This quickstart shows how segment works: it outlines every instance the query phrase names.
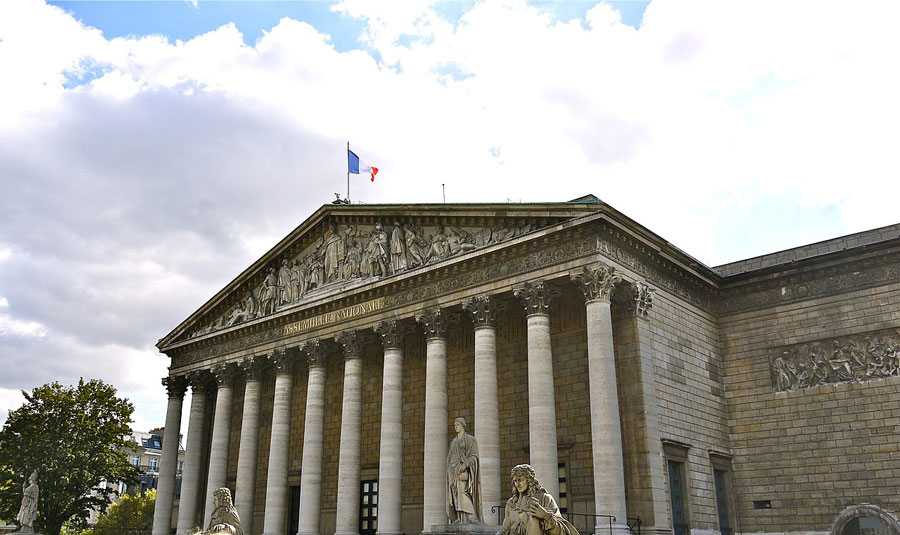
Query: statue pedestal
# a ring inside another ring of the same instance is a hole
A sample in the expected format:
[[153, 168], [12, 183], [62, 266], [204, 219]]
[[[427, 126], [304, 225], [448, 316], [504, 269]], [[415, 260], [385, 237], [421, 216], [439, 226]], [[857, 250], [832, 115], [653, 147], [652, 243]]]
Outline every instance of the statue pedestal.
[[431, 530], [427, 532], [430, 535], [494, 535], [499, 531], [499, 526], [489, 525], [481, 523], [457, 523], [459, 524], [435, 525], [431, 526]]

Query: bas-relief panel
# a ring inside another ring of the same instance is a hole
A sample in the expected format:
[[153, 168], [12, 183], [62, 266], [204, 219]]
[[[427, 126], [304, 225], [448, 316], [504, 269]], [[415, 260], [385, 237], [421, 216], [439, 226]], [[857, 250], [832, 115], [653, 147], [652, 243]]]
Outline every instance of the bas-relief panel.
[[900, 376], [900, 329], [892, 329], [865, 334], [848, 336], [793, 345], [776, 349], [771, 355], [771, 372], [774, 389], [779, 392], [796, 390], [830, 384], [866, 381], [879, 378]]
[[224, 314], [190, 333], [189, 339], [258, 318], [319, 298], [351, 281], [362, 282], [401, 273], [482, 247], [489, 246], [519, 237], [537, 228], [535, 224], [529, 223], [516, 226], [468, 227], [438, 225], [421, 227], [413, 222], [401, 223], [395, 221], [390, 229], [386, 230], [380, 221], [372, 226], [342, 225], [332, 222], [328, 225], [324, 235], [295, 256], [278, 260], [267, 268], [265, 277], [259, 285], [245, 289], [243, 298]]

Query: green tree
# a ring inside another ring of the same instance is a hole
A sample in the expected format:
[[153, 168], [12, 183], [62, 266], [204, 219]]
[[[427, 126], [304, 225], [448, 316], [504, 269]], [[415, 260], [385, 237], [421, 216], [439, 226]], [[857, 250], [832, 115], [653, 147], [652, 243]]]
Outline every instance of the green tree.
[[[120, 482], [133, 483], [139, 470], [128, 462], [124, 449], [128, 442], [133, 404], [117, 397], [115, 388], [99, 380], [80, 381], [77, 386], [64, 386], [54, 382], [33, 389], [31, 393], [23, 392], [26, 402], [22, 407], [11, 412], [0, 434], [0, 518], [15, 519], [22, 496], [22, 484], [33, 470], [38, 470], [39, 497], [36, 529], [49, 535], [59, 535], [62, 524], [67, 521], [74, 527], [84, 526], [90, 510], [105, 511], [117, 492], [113, 489]], [[112, 483], [104, 489], [98, 488], [102, 481]]]
[[156, 490], [150, 490], [139, 494], [126, 494], [122, 496], [119, 502], [112, 504], [107, 512], [99, 517], [95, 526], [85, 535], [129, 535], [150, 534], [152, 530], [153, 515], [155, 506]]

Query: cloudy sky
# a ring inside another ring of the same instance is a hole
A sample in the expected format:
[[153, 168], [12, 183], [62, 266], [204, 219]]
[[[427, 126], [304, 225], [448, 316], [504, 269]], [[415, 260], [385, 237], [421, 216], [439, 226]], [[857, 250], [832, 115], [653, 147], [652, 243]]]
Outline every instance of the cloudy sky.
[[166, 374], [166, 361], [153, 344], [321, 205], [346, 189], [345, 144], [382, 170], [375, 182], [354, 178], [350, 198], [361, 203], [440, 202], [444, 183], [447, 202], [562, 202], [591, 192], [710, 266], [897, 222], [900, 193], [899, 2], [762, 1], [480, 2], [148, 2], [149, 3], [0, 1], [0, 400], [0, 423], [21, 401], [20, 391], [55, 379], [70, 384], [80, 376], [104, 378], [135, 402], [137, 429], [163, 424], [166, 397], [158, 379]]

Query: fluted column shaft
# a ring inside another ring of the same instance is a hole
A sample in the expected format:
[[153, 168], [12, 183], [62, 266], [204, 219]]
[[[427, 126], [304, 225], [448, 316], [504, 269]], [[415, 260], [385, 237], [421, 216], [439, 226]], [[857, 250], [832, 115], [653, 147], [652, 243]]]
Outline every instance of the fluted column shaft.
[[322, 465], [324, 438], [323, 434], [324, 424], [325, 392], [325, 348], [310, 348], [309, 357], [310, 368], [309, 368], [301, 471], [300, 510], [297, 534], [302, 535], [319, 535], [322, 485]]
[[227, 486], [228, 453], [231, 419], [233, 392], [232, 382], [234, 375], [231, 367], [223, 367], [213, 371], [217, 377], [218, 384], [211, 442], [208, 476], [207, 481], [205, 506], [202, 518], [202, 526], [207, 524], [214, 507], [213, 490]]
[[498, 393], [495, 321], [501, 306], [489, 295], [482, 295], [463, 302], [463, 308], [470, 313], [475, 328], [474, 365], [475, 437], [479, 445], [482, 510], [484, 516], [481, 520], [488, 524], [496, 524], [498, 517], [490, 513], [491, 506], [503, 505], [501, 486], [500, 461]]
[[178, 377], [168, 377], [162, 380], [168, 391], [168, 402], [160, 463], [156, 505], [154, 511], [152, 535], [169, 535], [171, 526], [177, 465], [178, 449], [183, 401], [186, 385], [184, 378]]
[[546, 314], [531, 314], [526, 317], [527, 327], [528, 393], [529, 407], [530, 462], [536, 473], [538, 480], [551, 495], [558, 499], [559, 494], [558, 473], [558, 445], [556, 423], [555, 398], [550, 331], [550, 316]]
[[361, 350], [362, 341], [356, 331], [349, 331], [341, 334], [338, 338], [344, 349], [344, 372], [338, 478], [336, 521], [336, 535], [353, 535], [358, 534], [359, 517], [360, 479], [361, 416], [362, 412], [362, 367]]
[[475, 429], [481, 455], [480, 468], [483, 519], [485, 523], [494, 524], [497, 520], [496, 515], [490, 515], [491, 505], [502, 505], [501, 492], [498, 394], [496, 348], [496, 331], [494, 325], [482, 325], [475, 328]]
[[185, 458], [182, 474], [182, 481], [177, 526], [177, 534], [182, 535], [189, 534], [195, 527], [199, 526], [197, 515], [201, 480], [201, 472], [205, 437], [206, 393], [205, 385], [199, 377], [195, 376], [191, 378], [192, 395]]
[[376, 330], [382, 337], [384, 350], [381, 427], [379, 458], [378, 492], [379, 496], [378, 523], [377, 534], [382, 535], [399, 535], [401, 531], [403, 433], [402, 422], [403, 415], [402, 392], [403, 364], [403, 330], [399, 321], [389, 321], [379, 325]]
[[448, 411], [447, 382], [446, 339], [434, 337], [426, 340], [426, 386], [425, 409], [424, 450], [424, 478], [423, 531], [431, 531], [432, 526], [447, 524], [446, 505], [446, 465], [448, 442]]
[[[613, 268], [603, 265], [583, 269], [581, 273], [573, 274], [572, 279], [580, 285], [585, 294], [587, 331], [588, 361], [595, 505], [595, 514], [612, 515], [616, 518], [613, 528], [613, 534], [628, 534], [626, 514], [622, 437], [619, 411], [610, 299], [614, 286], [621, 280]], [[609, 526], [601, 522], [596, 527], [597, 532], [609, 530]]]
[[258, 359], [251, 357], [242, 362], [246, 380], [242, 413], [241, 433], [238, 458], [234, 504], [242, 523], [242, 530], [247, 534], [252, 533], [258, 453], [260, 394], [260, 364]]
[[288, 491], [287, 476], [293, 382], [293, 367], [288, 357], [279, 352], [273, 360], [276, 371], [274, 393], [272, 424], [268, 465], [263, 531], [264, 535], [286, 535]]

